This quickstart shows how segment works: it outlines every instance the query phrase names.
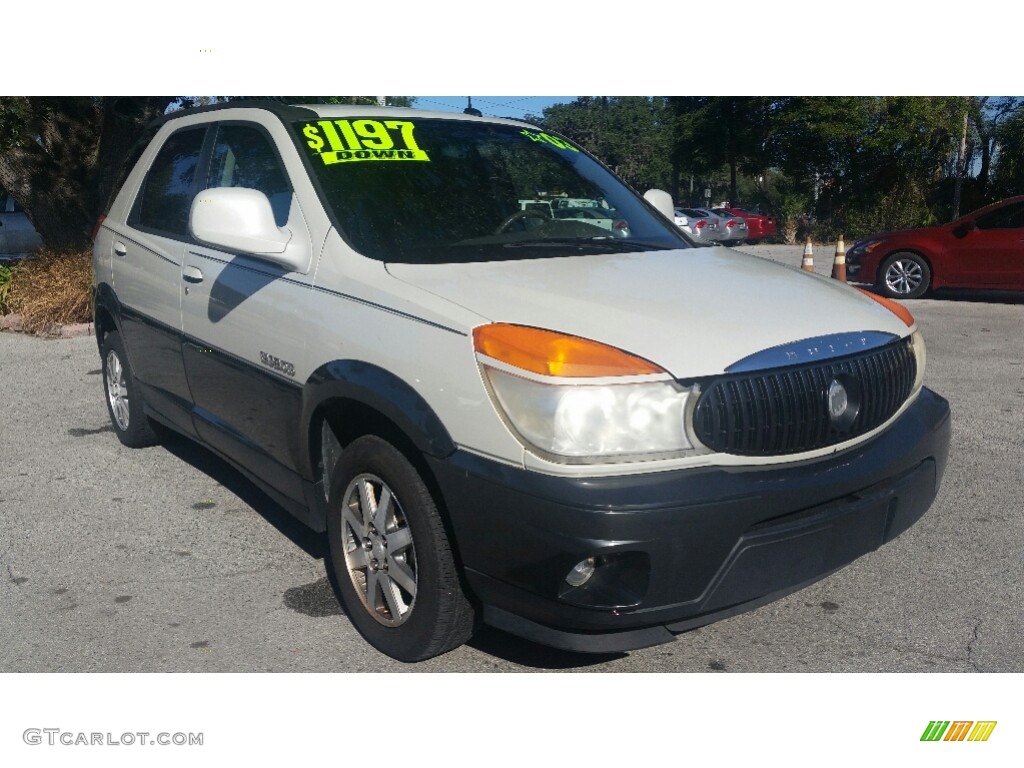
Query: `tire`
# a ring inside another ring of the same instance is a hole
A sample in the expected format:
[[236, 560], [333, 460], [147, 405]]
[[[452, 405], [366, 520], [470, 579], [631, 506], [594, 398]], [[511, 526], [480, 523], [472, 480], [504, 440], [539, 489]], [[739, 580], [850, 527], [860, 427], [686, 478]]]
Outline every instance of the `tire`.
[[122, 444], [132, 448], [148, 447], [160, 443], [159, 428], [145, 415], [143, 399], [124, 350], [123, 343], [117, 331], [112, 331], [105, 336], [100, 348], [105, 398], [113, 430]]
[[754, 239], [752, 240], [747, 240], [746, 243], [748, 245], [756, 245], [760, 242], [759, 239]]
[[333, 473], [328, 505], [329, 566], [340, 599], [353, 625], [374, 648], [399, 661], [415, 662], [443, 654], [465, 643], [473, 633], [476, 615], [460, 584], [459, 574], [436, 502], [419, 474], [406, 457], [391, 444], [374, 435], [359, 437], [344, 449]]
[[931, 271], [927, 262], [920, 256], [911, 252], [897, 252], [886, 258], [880, 267], [877, 287], [886, 297], [901, 299], [915, 299], [924, 295], [929, 289], [931, 282]]

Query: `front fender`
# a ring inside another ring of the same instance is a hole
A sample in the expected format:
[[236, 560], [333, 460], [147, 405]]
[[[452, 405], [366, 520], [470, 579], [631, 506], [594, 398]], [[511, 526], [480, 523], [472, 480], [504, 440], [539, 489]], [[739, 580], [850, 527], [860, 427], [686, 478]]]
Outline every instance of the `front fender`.
[[403, 380], [383, 368], [366, 362], [354, 360], [335, 360], [321, 366], [311, 374], [305, 385], [302, 425], [300, 438], [301, 464], [311, 480], [314, 475], [314, 462], [310, 452], [310, 430], [315, 412], [325, 402], [335, 399], [351, 400], [373, 409], [395, 424], [422, 453], [441, 459], [453, 453], [456, 447], [447, 430], [433, 410], [416, 390]]

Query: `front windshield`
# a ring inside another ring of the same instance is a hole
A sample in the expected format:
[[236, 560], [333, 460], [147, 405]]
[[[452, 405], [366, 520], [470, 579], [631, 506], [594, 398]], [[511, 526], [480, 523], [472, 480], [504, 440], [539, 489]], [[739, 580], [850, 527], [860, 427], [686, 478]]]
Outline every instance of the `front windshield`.
[[647, 207], [631, 190], [598, 163], [566, 141], [536, 129], [483, 122], [442, 119], [389, 120], [346, 118], [295, 123], [302, 149], [307, 152], [324, 197], [346, 239], [365, 256], [389, 262], [435, 263], [541, 257], [582, 253], [689, 247], [676, 226]]

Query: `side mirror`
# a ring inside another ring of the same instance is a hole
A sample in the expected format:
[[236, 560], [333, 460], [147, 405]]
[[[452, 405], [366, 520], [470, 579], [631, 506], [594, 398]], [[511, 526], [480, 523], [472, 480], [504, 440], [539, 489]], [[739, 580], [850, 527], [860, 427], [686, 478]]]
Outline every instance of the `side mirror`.
[[295, 252], [303, 249], [287, 248], [293, 236], [288, 229], [278, 227], [269, 201], [265, 194], [255, 189], [235, 187], [205, 189], [193, 199], [189, 218], [191, 230], [196, 239], [209, 245], [249, 254], [276, 263], [292, 271], [301, 271], [308, 264], [308, 254]]
[[670, 194], [660, 189], [650, 189], [645, 192], [643, 197], [670, 221], [675, 222], [674, 204]]
[[966, 237], [972, 227], [967, 224], [961, 224], [951, 230], [952, 234], [959, 239]]

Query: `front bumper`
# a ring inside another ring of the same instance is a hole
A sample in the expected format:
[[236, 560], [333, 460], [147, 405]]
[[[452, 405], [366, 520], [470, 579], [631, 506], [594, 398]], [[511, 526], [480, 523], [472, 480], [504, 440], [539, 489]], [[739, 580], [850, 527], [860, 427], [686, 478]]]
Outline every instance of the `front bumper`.
[[[916, 522], [934, 501], [945, 467], [950, 435], [949, 407], [946, 401], [926, 388], [900, 419], [875, 439], [842, 453], [807, 462], [747, 468], [710, 468], [597, 478], [555, 477], [518, 469], [460, 451], [445, 459], [429, 459], [448, 509], [457, 549], [470, 587], [484, 605], [484, 620], [495, 626], [538, 642], [571, 650], [605, 652], [628, 650], [666, 642], [681, 632], [757, 606], [812, 583], [896, 537]], [[571, 588], [563, 579], [576, 562], [595, 556], [599, 565], [593, 577], [581, 587]]]

